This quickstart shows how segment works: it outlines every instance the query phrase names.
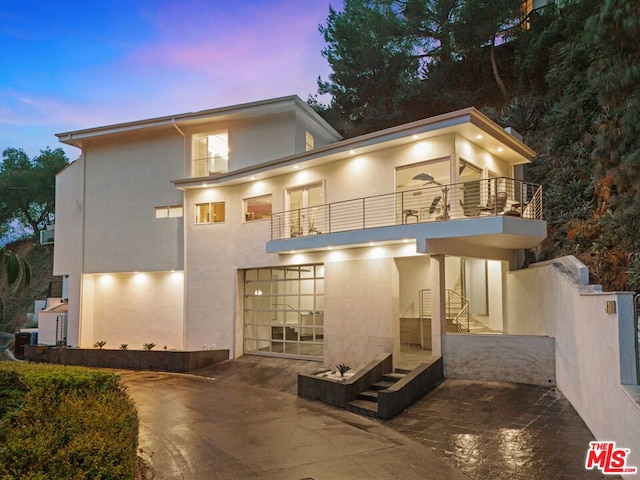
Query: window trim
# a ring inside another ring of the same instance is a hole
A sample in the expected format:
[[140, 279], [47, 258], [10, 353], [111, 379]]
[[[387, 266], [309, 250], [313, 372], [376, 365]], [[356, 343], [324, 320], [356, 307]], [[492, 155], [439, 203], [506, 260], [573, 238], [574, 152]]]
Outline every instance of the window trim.
[[[184, 215], [184, 210], [183, 205], [163, 205], [154, 207], [154, 219], [165, 219], [182, 218]], [[180, 209], [180, 214], [171, 216], [171, 211]], [[158, 216], [158, 213], [162, 211], [166, 211], [166, 216]]]
[[[224, 200], [220, 201], [200, 202], [194, 204], [194, 225], [206, 225], [221, 224], [226, 223], [226, 202]], [[215, 212], [214, 214], [212, 206], [218, 204], [222, 204], [223, 207], [224, 217], [222, 220], [216, 221], [217, 220], [202, 222], [204, 221], [198, 221], [198, 207], [202, 205], [209, 205], [209, 215], [215, 219]]]
[[315, 147], [315, 139], [314, 135], [310, 132], [309, 131], [305, 131], [305, 151], [309, 151], [314, 149]]
[[[273, 193], [268, 193], [266, 194], [245, 198], [243, 199], [242, 218], [243, 223], [249, 223], [259, 221], [270, 220], [273, 213]], [[249, 213], [248, 210], [248, 201], [258, 199], [265, 198], [270, 197], [271, 201], [271, 211], [265, 217], [261, 218], [251, 218], [253, 219], [248, 218]]]
[[[198, 162], [206, 161], [206, 177], [215, 174], [227, 173], [229, 171], [230, 149], [229, 145], [230, 143], [229, 129], [217, 129], [215, 130], [210, 130], [191, 134], [191, 140], [190, 165], [191, 177], [195, 177], [199, 170]], [[221, 134], [226, 135], [227, 145], [226, 143], [227, 150], [226, 155], [219, 156], [226, 162], [226, 170], [222, 171], [211, 171], [211, 160], [215, 159], [215, 157], [210, 157], [196, 158], [197, 152], [197, 144], [198, 140], [204, 137], [215, 136]]]

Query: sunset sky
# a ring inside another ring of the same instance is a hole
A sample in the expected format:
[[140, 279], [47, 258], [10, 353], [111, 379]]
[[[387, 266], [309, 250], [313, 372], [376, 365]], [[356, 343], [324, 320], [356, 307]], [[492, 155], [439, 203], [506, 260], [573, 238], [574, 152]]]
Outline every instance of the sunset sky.
[[[321, 54], [324, 42], [317, 26], [326, 21], [330, 4], [339, 11], [343, 0], [45, 0], [4, 0], [0, 5], [0, 150], [10, 147], [23, 148], [31, 157], [44, 148], [61, 146], [54, 134], [66, 131], [199, 110], [293, 94], [305, 99], [315, 92], [318, 75], [327, 78], [330, 68]], [[79, 150], [64, 146], [71, 160], [78, 156]]]

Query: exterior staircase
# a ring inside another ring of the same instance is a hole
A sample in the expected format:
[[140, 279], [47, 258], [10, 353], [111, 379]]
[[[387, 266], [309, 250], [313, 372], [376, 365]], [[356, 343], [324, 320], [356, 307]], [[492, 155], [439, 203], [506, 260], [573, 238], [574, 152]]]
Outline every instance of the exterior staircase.
[[357, 394], [357, 399], [347, 403], [347, 410], [361, 415], [374, 418], [378, 418], [378, 396], [380, 391], [389, 389], [397, 382], [405, 377], [410, 371], [396, 368], [394, 373], [385, 373], [382, 380], [372, 384], [370, 390], [364, 391]]
[[[502, 333], [502, 332], [494, 330], [487, 326], [481, 321], [477, 319], [471, 314], [468, 319], [468, 329], [465, 333]], [[460, 333], [459, 326], [454, 323], [447, 317], [447, 332], [452, 333]]]

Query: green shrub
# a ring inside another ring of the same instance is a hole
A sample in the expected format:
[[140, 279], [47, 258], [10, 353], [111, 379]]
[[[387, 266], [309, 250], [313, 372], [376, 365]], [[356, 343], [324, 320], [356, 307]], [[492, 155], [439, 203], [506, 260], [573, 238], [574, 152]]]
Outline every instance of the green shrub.
[[10, 370], [0, 370], [0, 420], [7, 414], [16, 410], [23, 404], [27, 390], [27, 387], [21, 377], [16, 371]]
[[111, 373], [75, 367], [32, 365], [7, 363], [0, 365], [0, 392], [2, 392], [2, 379], [8, 379], [26, 387], [21, 407], [0, 416], [0, 476], [1, 480], [26, 479], [36, 480], [69, 478], [104, 479], [135, 479], [137, 452], [138, 419], [135, 407], [117, 376]]

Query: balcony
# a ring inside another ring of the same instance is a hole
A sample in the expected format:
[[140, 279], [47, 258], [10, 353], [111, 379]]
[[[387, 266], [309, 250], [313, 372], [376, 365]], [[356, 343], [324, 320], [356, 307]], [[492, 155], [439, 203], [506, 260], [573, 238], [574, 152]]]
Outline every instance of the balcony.
[[418, 252], [422, 240], [436, 244], [442, 240], [457, 240], [482, 246], [509, 250], [533, 247], [546, 236], [546, 224], [543, 220], [541, 186], [505, 177], [496, 178], [446, 185], [435, 182], [432, 178], [421, 188], [315, 206], [272, 214], [271, 222], [271, 241], [267, 243], [267, 252], [274, 253], [303, 249], [312, 250], [330, 246], [352, 246], [365, 245], [370, 242], [395, 242], [414, 237], [418, 242]]
[[222, 173], [226, 173], [228, 170], [229, 155], [216, 155], [211, 157], [197, 158], [192, 160], [192, 178], [206, 177]]

